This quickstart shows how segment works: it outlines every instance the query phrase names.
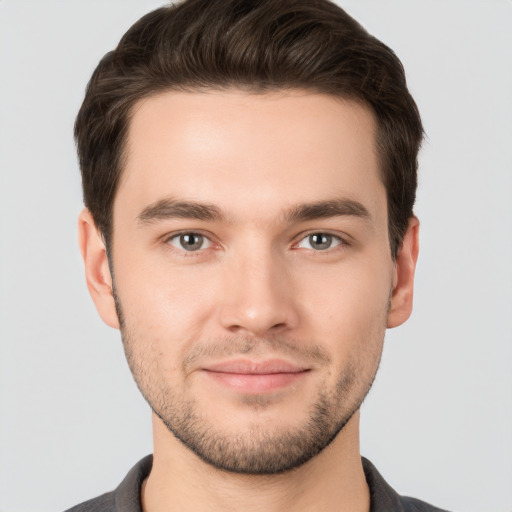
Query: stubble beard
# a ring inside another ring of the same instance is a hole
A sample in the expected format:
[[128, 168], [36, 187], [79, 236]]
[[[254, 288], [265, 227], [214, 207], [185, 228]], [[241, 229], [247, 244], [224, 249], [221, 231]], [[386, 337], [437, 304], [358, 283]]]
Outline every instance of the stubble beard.
[[[266, 475], [283, 473], [299, 467], [317, 455], [331, 443], [360, 407], [371, 388], [379, 365], [381, 353], [370, 355], [374, 358], [372, 372], [362, 383], [359, 364], [350, 364], [339, 377], [336, 386], [330, 391], [323, 389], [318, 393], [315, 403], [311, 405], [304, 421], [292, 427], [270, 430], [263, 422], [256, 422], [237, 434], [224, 432], [202, 413], [200, 405], [194, 399], [186, 399], [164, 380], [165, 371], [158, 371], [159, 365], [153, 354], [137, 349], [143, 346], [140, 339], [136, 339], [133, 330], [127, 328], [117, 296], [116, 305], [120, 322], [122, 339], [128, 363], [137, 386], [155, 414], [159, 417], [173, 435], [207, 464], [224, 471], [241, 474]], [[230, 346], [229, 353], [249, 354], [256, 345], [253, 340], [232, 339], [209, 344], [209, 346]], [[273, 405], [263, 396], [252, 396], [245, 399], [245, 407], [262, 408]], [[264, 344], [295, 349], [293, 343], [279, 337], [260, 341]]]
[[[200, 413], [200, 406], [193, 401], [184, 401], [168, 394], [165, 400], [149, 400], [146, 392], [146, 398], [153, 410], [175, 437], [207, 463], [221, 470], [243, 474], [265, 475], [282, 473], [300, 466], [322, 451], [338, 434], [360, 406], [359, 402], [339, 419], [333, 413], [333, 408], [336, 398], [323, 393], [312, 407], [306, 419], [301, 425], [277, 430], [275, 425], [270, 432], [267, 425], [262, 422], [252, 424], [242, 432], [225, 434]], [[273, 407], [271, 401], [258, 397], [252, 397], [245, 401], [244, 407], [255, 408]]]

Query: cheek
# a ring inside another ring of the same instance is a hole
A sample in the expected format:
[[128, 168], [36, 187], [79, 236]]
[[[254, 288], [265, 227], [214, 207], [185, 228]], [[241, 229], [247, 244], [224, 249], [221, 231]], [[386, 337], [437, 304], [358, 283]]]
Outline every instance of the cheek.
[[127, 326], [156, 343], [168, 344], [169, 342], [178, 343], [184, 347], [198, 336], [211, 314], [216, 292], [212, 274], [204, 269], [196, 269], [190, 271], [191, 267], [178, 269], [157, 261], [149, 264], [141, 264], [141, 259], [131, 258], [125, 260], [115, 267], [115, 277], [116, 287]]
[[391, 284], [392, 273], [388, 265], [384, 264], [374, 265], [353, 265], [348, 268], [339, 268], [327, 275], [312, 275], [307, 279], [302, 281], [301, 301], [304, 306], [304, 314], [318, 335], [337, 344], [337, 350], [351, 352], [351, 341], [358, 343], [362, 340], [371, 345], [374, 339], [379, 342], [385, 329]]

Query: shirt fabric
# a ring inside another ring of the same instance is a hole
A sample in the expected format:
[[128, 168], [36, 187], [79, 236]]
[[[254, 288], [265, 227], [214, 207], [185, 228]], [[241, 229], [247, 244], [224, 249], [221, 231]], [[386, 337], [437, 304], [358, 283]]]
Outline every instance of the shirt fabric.
[[[141, 485], [150, 473], [152, 465], [152, 455], [148, 455], [135, 465], [116, 489], [112, 491], [73, 507], [65, 512], [142, 512], [141, 499]], [[400, 496], [390, 487], [369, 460], [362, 458], [363, 467], [368, 486], [369, 486], [371, 503], [370, 512], [448, 512], [413, 498]]]

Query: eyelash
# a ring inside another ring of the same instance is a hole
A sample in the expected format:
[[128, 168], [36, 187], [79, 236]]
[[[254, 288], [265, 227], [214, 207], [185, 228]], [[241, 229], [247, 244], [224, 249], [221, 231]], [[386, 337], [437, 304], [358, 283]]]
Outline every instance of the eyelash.
[[[174, 251], [178, 251], [182, 257], [197, 257], [203, 255], [205, 250], [211, 248], [215, 243], [212, 239], [212, 237], [200, 231], [182, 231], [177, 233], [174, 233], [164, 238], [164, 242], [168, 249]], [[199, 236], [205, 239], [204, 240], [209, 242], [209, 247], [203, 249], [199, 249], [194, 251], [188, 251], [184, 248], [174, 247], [170, 242], [175, 239], [179, 239], [181, 237], [186, 235], [195, 236]]]
[[[210, 248], [216, 244], [211, 236], [200, 231], [181, 231], [165, 237], [164, 242], [168, 249], [174, 251], [178, 251], [182, 257], [196, 257], [204, 255], [204, 251]], [[316, 250], [313, 248], [302, 248], [316, 255], [324, 255], [331, 254], [335, 251], [344, 250], [351, 245], [344, 236], [340, 236], [340, 234], [335, 234], [328, 231], [316, 231], [310, 231], [306, 233], [302, 233], [298, 241], [293, 243], [291, 247], [296, 250], [300, 250], [299, 244], [305, 241], [310, 237], [317, 235], [321, 235], [331, 237], [336, 244], [323, 250]], [[195, 236], [199, 236], [209, 243], [209, 246], [203, 249], [201, 248], [197, 250], [189, 251], [182, 247], [181, 248], [173, 246], [170, 242], [186, 235]]]
[[302, 234], [298, 242], [293, 245], [294, 249], [296, 247], [300, 249], [299, 244], [307, 240], [311, 237], [315, 235], [320, 235], [328, 237], [332, 239], [332, 242], [336, 242], [336, 244], [327, 248], [322, 250], [311, 248], [304, 248], [307, 250], [312, 251], [316, 254], [329, 254], [337, 250], [341, 250], [345, 248], [350, 245], [346, 240], [346, 239], [338, 234], [335, 234], [328, 231], [311, 231], [305, 234]]

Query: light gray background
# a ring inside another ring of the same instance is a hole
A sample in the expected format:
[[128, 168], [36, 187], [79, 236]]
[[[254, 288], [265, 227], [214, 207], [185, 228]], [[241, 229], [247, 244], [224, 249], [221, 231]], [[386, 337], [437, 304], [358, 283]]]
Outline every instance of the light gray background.
[[[512, 3], [507, 0], [349, 0], [340, 3], [373, 33], [394, 49], [404, 63], [411, 88], [422, 113], [428, 137], [421, 155], [421, 170], [417, 212], [422, 222], [422, 244], [417, 276], [415, 311], [407, 325], [389, 332], [380, 374], [362, 413], [362, 453], [368, 456], [396, 489], [456, 511], [512, 511]], [[55, 512], [115, 487], [130, 467], [151, 450], [150, 414], [128, 373], [118, 333], [102, 324], [88, 296], [76, 241], [76, 218], [81, 206], [80, 183], [71, 130], [88, 79], [99, 58], [113, 47], [130, 24], [163, 1], [5, 0], [0, 1], [0, 294], [0, 511], [5, 512]]]

